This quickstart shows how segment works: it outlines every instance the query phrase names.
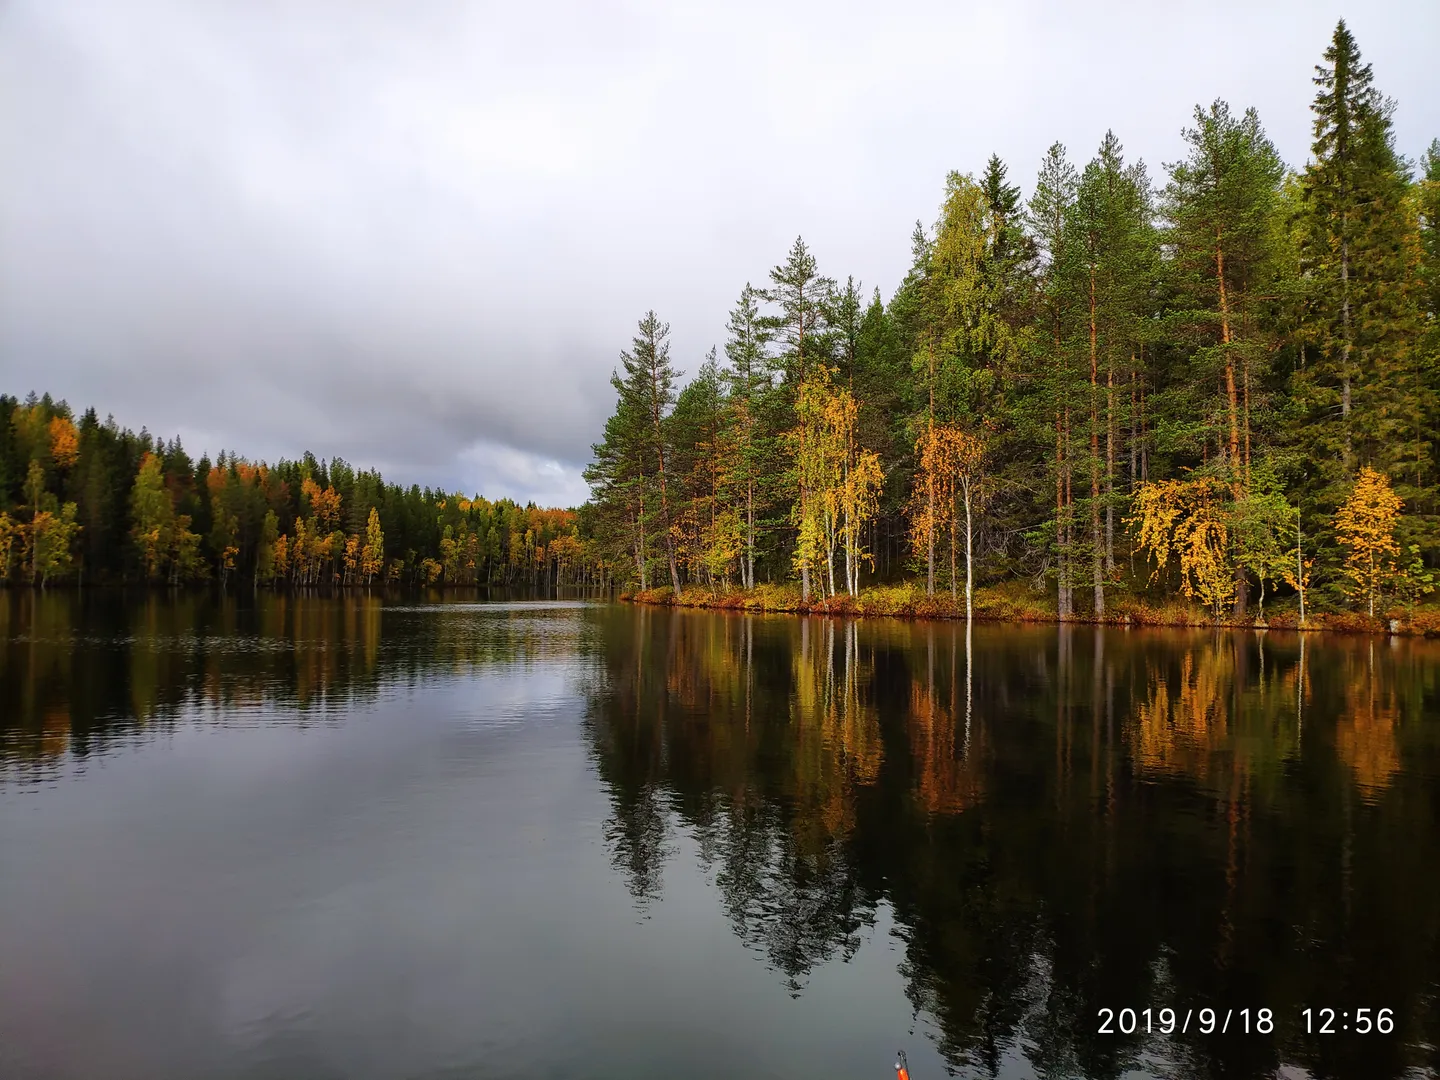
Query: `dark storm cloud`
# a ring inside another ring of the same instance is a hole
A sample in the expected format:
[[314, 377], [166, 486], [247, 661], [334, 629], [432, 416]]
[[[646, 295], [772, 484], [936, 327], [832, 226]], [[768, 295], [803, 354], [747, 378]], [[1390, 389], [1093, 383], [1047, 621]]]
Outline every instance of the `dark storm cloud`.
[[[1058, 137], [1082, 161], [1110, 126], [1159, 178], [1194, 104], [1220, 95], [1255, 106], [1291, 163], [1305, 159], [1311, 72], [1340, 10], [1328, 4], [1193, 6], [1161, 19], [1150, 5], [1109, 4], [1071, 17], [1068, 6], [858, 5], [513, 4], [14, 0], [0, 9], [0, 381], [9, 393], [42, 388], [161, 432], [180, 432], [193, 450], [230, 448], [270, 458], [307, 449], [382, 468], [396, 479], [568, 502], [584, 497], [579, 472], [610, 408], [609, 373], [639, 314], [652, 306], [673, 323], [675, 361], [690, 372], [721, 335], [725, 311], [747, 279], [759, 282], [799, 231], [829, 271], [892, 289], [906, 265], [911, 223], [932, 217], [947, 168], [979, 169], [994, 150], [1027, 186], [1044, 148]], [[1440, 127], [1426, 44], [1440, 36], [1434, 5], [1371, 5], [1351, 22], [1384, 90], [1399, 99], [1402, 149], [1414, 155]]]

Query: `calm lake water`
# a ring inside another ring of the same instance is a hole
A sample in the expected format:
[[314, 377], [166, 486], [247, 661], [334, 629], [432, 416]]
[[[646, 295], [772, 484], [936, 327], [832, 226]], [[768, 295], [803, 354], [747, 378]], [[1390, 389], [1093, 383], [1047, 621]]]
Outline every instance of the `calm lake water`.
[[[484, 603], [278, 597], [228, 598], [0, 593], [0, 1078], [53, 1078], [891, 1078], [896, 1048], [904, 1048], [914, 1077], [1391, 1077], [1436, 1075], [1440, 1055], [1440, 647], [1422, 642], [1249, 633], [1180, 633], [753, 617], [562, 602]], [[1393, 1009], [1393, 1033], [1355, 1035], [1359, 1009]]]

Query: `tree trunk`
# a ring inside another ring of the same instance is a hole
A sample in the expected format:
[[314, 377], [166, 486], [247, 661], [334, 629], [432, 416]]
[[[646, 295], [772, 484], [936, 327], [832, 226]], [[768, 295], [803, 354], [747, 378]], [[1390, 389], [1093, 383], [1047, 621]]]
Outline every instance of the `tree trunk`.
[[934, 360], [933, 341], [928, 351], [929, 363], [929, 408], [927, 437], [928, 441], [927, 448], [932, 459], [931, 466], [926, 469], [927, 500], [928, 504], [927, 533], [927, 596], [933, 596], [935, 571], [934, 563], [935, 501], [933, 468], [934, 420]]
[[950, 517], [950, 548], [952, 604], [958, 601], [958, 570], [957, 563], [958, 551], [958, 518], [952, 497]]
[[[962, 478], [965, 514], [965, 526], [966, 616], [967, 622], [972, 618], [973, 596], [973, 530], [972, 507], [970, 479], [966, 476]], [[968, 638], [967, 640], [967, 657], [968, 655]]]
[[1061, 412], [1056, 409], [1055, 422], [1056, 536], [1057, 566], [1057, 614], [1062, 620], [1070, 615], [1069, 607], [1066, 542], [1064, 519], [1065, 512], [1064, 499], [1064, 461], [1062, 435]]
[[1221, 343], [1224, 354], [1226, 391], [1229, 423], [1228, 464], [1232, 472], [1232, 490], [1237, 501], [1242, 497], [1241, 478], [1241, 462], [1239, 454], [1239, 415], [1237, 385], [1233, 353], [1230, 347], [1232, 339], [1224, 267], [1224, 254], [1217, 234], [1216, 261], [1219, 301], [1221, 320]]
[[755, 586], [754, 573], [755, 547], [754, 482], [752, 477], [747, 479], [747, 547], [744, 578], [744, 587], [748, 590], [753, 590]]
[[1098, 421], [1098, 371], [1095, 272], [1093, 266], [1090, 273], [1089, 313], [1090, 317], [1090, 393], [1091, 414], [1090, 423], [1091, 489], [1091, 529], [1093, 596], [1094, 614], [1101, 615], [1104, 611], [1104, 593], [1100, 516], [1099, 440]]
[[1114, 363], [1112, 358], [1107, 361], [1107, 420], [1106, 443], [1106, 477], [1105, 481], [1106, 503], [1106, 526], [1105, 565], [1108, 574], [1112, 574], [1115, 568], [1114, 549], [1115, 516], [1114, 497], [1114, 486], [1117, 428], [1115, 409]]
[[1075, 564], [1074, 558], [1075, 524], [1073, 489], [1073, 455], [1071, 418], [1068, 407], [1065, 412], [1064, 522], [1066, 543], [1065, 552], [1067, 575], [1067, 585], [1066, 596], [1067, 614], [1073, 616], [1074, 612]]
[[826, 578], [829, 596], [833, 598], [836, 594], [834, 570], [836, 538], [837, 538], [836, 525], [834, 521], [828, 521], [826, 531]]
[[661, 526], [663, 531], [670, 578], [675, 596], [681, 596], [681, 588], [668, 509], [667, 479], [664, 455], [664, 437], [660, 407], [660, 389], [654, 375], [652, 374], [651, 404], [660, 489], [661, 513]]
[[[1217, 231], [1216, 245], [1216, 266], [1221, 323], [1221, 341], [1224, 352], [1225, 376], [1229, 426], [1228, 437], [1228, 466], [1231, 472], [1231, 488], [1234, 499], [1238, 502], [1245, 497], [1244, 475], [1245, 465], [1240, 456], [1239, 423], [1239, 401], [1233, 352], [1231, 348], [1232, 337], [1224, 268], [1224, 254], [1220, 236]], [[1248, 580], [1244, 569], [1237, 566], [1235, 572], [1235, 594], [1233, 617], [1237, 622], [1245, 617], [1248, 601]]]
[[1349, 419], [1351, 408], [1351, 366], [1352, 334], [1349, 282], [1348, 237], [1345, 233], [1346, 219], [1342, 216], [1341, 272], [1342, 292], [1342, 423], [1344, 431], [1343, 467], [1348, 475], [1350, 469], [1352, 450], [1352, 440]]
[[636, 516], [636, 531], [635, 554], [642, 591], [648, 590], [648, 575], [645, 554], [644, 527], [644, 502], [642, 494]]
[[854, 569], [856, 558], [855, 548], [854, 525], [847, 510], [842, 532], [844, 546], [845, 568], [844, 567], [846, 593], [853, 596], [857, 591], [855, 581]]

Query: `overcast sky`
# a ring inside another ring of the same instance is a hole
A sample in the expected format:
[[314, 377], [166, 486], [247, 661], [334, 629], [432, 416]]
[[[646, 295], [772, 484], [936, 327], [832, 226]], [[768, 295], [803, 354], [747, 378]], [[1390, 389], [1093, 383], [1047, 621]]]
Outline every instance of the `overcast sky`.
[[580, 471], [612, 405], [607, 377], [647, 307], [673, 324], [673, 359], [688, 373], [722, 336], [726, 313], [747, 280], [759, 283], [801, 233], [829, 276], [853, 275], [888, 297], [906, 268], [912, 222], [933, 220], [947, 170], [978, 171], [996, 151], [1028, 194], [1042, 153], [1057, 138], [1083, 164], [1109, 126], [1159, 179], [1197, 102], [1255, 105], [1286, 161], [1300, 165], [1308, 154], [1312, 74], [1338, 17], [1345, 15], [1384, 92], [1396, 98], [1399, 146], [1412, 159], [1440, 132], [1440, 3], [1363, 3], [1037, 3], [649, 2], [463, 3], [456, 0], [0, 0], [0, 392], [48, 391], [137, 428], [181, 436], [191, 453], [233, 448], [252, 458], [334, 454], [402, 481], [572, 505], [585, 497]]

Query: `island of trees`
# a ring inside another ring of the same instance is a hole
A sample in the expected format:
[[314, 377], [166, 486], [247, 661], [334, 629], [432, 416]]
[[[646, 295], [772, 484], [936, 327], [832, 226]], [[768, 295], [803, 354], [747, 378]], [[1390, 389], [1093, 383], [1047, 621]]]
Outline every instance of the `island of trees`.
[[1415, 164], [1397, 151], [1387, 100], [1343, 21], [1315, 73], [1313, 156], [1297, 171], [1284, 165], [1255, 112], [1219, 102], [1195, 108], [1181, 157], [1156, 181], [1111, 132], [1083, 166], [1057, 144], [1045, 154], [1028, 200], [995, 156], [979, 175], [951, 173], [933, 227], [915, 226], [910, 272], [890, 298], [823, 275], [801, 239], [758, 287], [746, 284], [729, 316], [726, 340], [681, 388], [662, 320], [647, 312], [613, 379], [618, 401], [586, 475], [593, 489], [589, 542], [597, 560], [650, 601], [843, 610], [907, 607], [965, 613], [998, 597], [1028, 597], [1026, 609], [1061, 617], [1112, 618], [1127, 605], [1185, 605], [1217, 619], [1250, 620], [1266, 611], [1355, 610], [1370, 618], [1424, 599], [1440, 561], [1435, 439], [1440, 341], [1440, 140]]

